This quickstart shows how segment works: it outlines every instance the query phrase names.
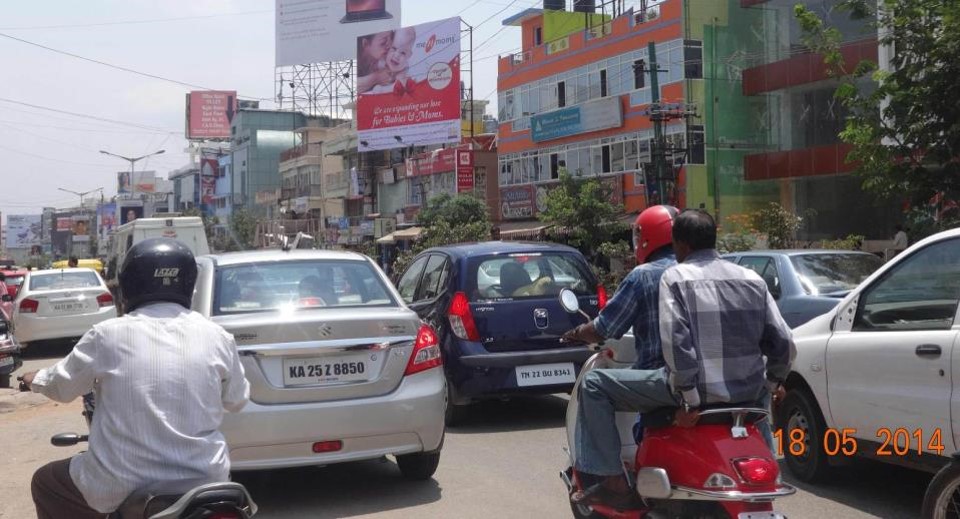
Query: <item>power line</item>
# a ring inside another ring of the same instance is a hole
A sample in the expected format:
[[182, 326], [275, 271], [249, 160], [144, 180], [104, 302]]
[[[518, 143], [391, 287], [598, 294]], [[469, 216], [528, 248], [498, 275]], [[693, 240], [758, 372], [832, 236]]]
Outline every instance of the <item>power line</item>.
[[[175, 84], [192, 88], [204, 90], [216, 90], [211, 88], [203, 86], [172, 79], [157, 75], [139, 71], [122, 66], [117, 65], [65, 51], [57, 49], [34, 42], [3, 33], [0, 33], [0, 37], [4, 38], [70, 57], [97, 64], [125, 72]], [[238, 93], [238, 97], [262, 101], [268, 101], [272, 98], [267, 98], [251, 96], [240, 96]]]
[[43, 160], [77, 166], [104, 168], [112, 167], [108, 164], [97, 164], [66, 161], [19, 150], [0, 145], [0, 149], [38, 159]]
[[69, 115], [76, 117], [104, 122], [120, 125], [155, 131], [165, 133], [174, 132], [171, 130], [155, 127], [122, 121], [69, 111], [47, 107], [15, 100], [0, 97], [0, 102], [5, 102], [51, 112]]
[[44, 26], [24, 26], [0, 27], [0, 30], [37, 30], [56, 29], [81, 28], [126, 25], [160, 23], [179, 21], [206, 19], [233, 16], [240, 16], [258, 14], [273, 13], [275, 10], [264, 10], [217, 14], [170, 18], [135, 20], [81, 24], [50, 25]]

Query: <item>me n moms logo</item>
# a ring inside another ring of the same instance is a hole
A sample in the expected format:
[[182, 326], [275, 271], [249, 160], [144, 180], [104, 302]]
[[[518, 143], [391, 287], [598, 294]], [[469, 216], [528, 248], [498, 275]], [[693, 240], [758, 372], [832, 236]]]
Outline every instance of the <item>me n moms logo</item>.
[[459, 37], [455, 36], [446, 36], [439, 38], [434, 33], [426, 42], [418, 42], [416, 46], [423, 49], [428, 55], [438, 44], [443, 46], [437, 50], [441, 50], [446, 47], [455, 43]]

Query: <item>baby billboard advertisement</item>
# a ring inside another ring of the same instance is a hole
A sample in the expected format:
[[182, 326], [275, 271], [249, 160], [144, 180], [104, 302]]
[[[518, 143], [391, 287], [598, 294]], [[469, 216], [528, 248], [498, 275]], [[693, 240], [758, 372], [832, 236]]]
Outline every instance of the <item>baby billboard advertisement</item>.
[[357, 123], [361, 151], [371, 151], [460, 141], [460, 58], [461, 46], [459, 17], [372, 34], [358, 38], [357, 77], [358, 94]]

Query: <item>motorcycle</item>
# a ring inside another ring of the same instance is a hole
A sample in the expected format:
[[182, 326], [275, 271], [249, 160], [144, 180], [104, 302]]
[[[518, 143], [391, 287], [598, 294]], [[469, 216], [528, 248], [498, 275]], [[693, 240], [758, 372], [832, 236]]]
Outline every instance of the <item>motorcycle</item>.
[[[108, 516], [109, 519], [206, 519], [210, 518], [227, 519], [249, 519], [256, 514], [258, 507], [244, 486], [235, 482], [213, 482], [201, 479], [151, 484], [138, 490], [127, 497], [117, 510]], [[89, 436], [70, 433], [60, 433], [50, 439], [52, 445], [59, 447], [73, 446], [89, 440]], [[93, 394], [84, 395], [83, 404], [84, 408], [83, 415], [89, 425], [92, 421], [94, 406]], [[18, 377], [20, 391], [30, 391], [19, 376]]]
[[[641, 414], [642, 439], [635, 439], [633, 428], [635, 414], [618, 413], [625, 478], [636, 492], [634, 504], [623, 510], [599, 504], [587, 504], [586, 498], [599, 482], [589, 475], [580, 473], [575, 469], [576, 450], [575, 435], [580, 387], [586, 373], [594, 369], [629, 368], [632, 363], [628, 353], [603, 345], [592, 347], [598, 352], [585, 363], [571, 395], [567, 410], [568, 468], [559, 474], [568, 491], [573, 516], [577, 518], [649, 519], [686, 518], [711, 519], [785, 519], [773, 511], [773, 503], [776, 498], [792, 495], [797, 489], [782, 482], [777, 462], [755, 424], [768, 418], [769, 411], [754, 405], [703, 406], [697, 426], [689, 428], [673, 426], [674, 408], [665, 408]], [[566, 289], [560, 293], [561, 304], [568, 313], [585, 315], [574, 292]]]
[[0, 315], [0, 388], [5, 388], [10, 387], [10, 380], [11, 374], [18, 370], [22, 366], [21, 349], [12, 333], [10, 323], [5, 319], [3, 315]]

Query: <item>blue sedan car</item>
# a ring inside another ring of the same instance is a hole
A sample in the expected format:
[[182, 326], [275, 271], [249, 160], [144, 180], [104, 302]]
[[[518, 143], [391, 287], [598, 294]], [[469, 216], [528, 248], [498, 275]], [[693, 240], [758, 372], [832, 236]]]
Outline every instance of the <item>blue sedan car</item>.
[[560, 289], [569, 288], [579, 296], [581, 308], [594, 317], [606, 302], [606, 295], [582, 254], [575, 249], [557, 244], [512, 242], [486, 242], [432, 248], [417, 256], [398, 281], [398, 289], [407, 304], [439, 332], [448, 390], [447, 421], [450, 426], [462, 418], [466, 404], [478, 399], [516, 394], [546, 394], [570, 391], [581, 367], [592, 353], [586, 346], [560, 343], [561, 334], [587, 321], [582, 315], [565, 313], [558, 300]]
[[781, 313], [787, 324], [793, 328], [829, 311], [838, 304], [840, 300], [884, 263], [878, 256], [864, 252], [829, 250], [771, 250], [767, 251], [750, 251], [723, 255], [729, 260], [754, 271], [766, 281], [769, 291], [776, 301]]

